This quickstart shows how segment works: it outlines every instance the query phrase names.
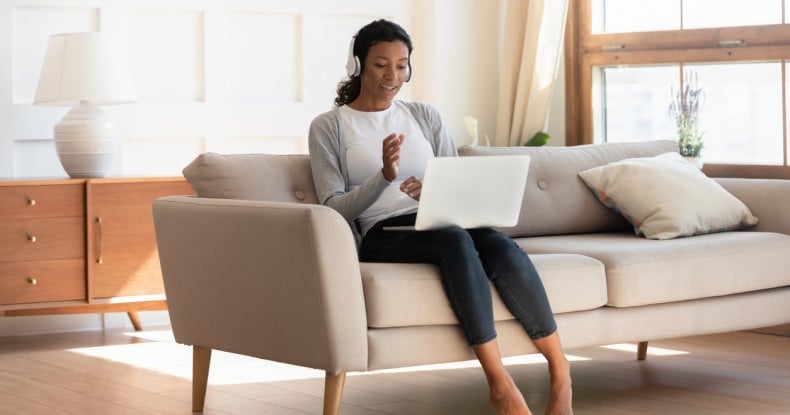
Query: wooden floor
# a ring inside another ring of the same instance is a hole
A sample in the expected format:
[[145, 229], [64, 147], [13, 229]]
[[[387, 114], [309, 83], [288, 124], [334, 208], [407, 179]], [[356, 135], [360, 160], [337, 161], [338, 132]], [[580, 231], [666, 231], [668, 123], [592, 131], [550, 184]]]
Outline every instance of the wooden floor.
[[[790, 337], [747, 332], [721, 334], [652, 342], [647, 362], [635, 362], [631, 344], [609, 348], [596, 347], [569, 351], [574, 377], [574, 406], [576, 414], [790, 414]], [[92, 415], [139, 414], [191, 414], [190, 393], [191, 349], [174, 343], [168, 327], [147, 329], [139, 333], [116, 331], [86, 332], [0, 338], [0, 414]], [[481, 371], [473, 362], [462, 364], [414, 368], [410, 370], [348, 375], [342, 408], [342, 414], [454, 414], [488, 414], [487, 391]], [[214, 353], [205, 414], [320, 414], [323, 377], [321, 372], [223, 353]], [[534, 413], [541, 414], [546, 401], [547, 385], [546, 365], [537, 355], [507, 360], [511, 372], [524, 393]]]

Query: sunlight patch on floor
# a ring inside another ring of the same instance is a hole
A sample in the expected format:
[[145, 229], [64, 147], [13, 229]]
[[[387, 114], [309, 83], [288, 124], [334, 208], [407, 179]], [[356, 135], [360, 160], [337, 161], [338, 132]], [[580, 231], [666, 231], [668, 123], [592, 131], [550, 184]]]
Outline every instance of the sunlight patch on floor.
[[[68, 349], [73, 353], [119, 363], [189, 380], [192, 378], [192, 347], [175, 343], [171, 330], [150, 331], [123, 333], [130, 338], [130, 344], [109, 345]], [[214, 350], [212, 354], [209, 376], [209, 385], [220, 385], [271, 382], [320, 378], [325, 376], [324, 371], [270, 361], [242, 355]]]
[[[647, 353], [648, 355], [659, 356], [664, 356], [681, 355], [690, 354], [687, 351], [677, 350], [648, 346]], [[636, 353], [639, 345], [633, 344], [629, 344], [623, 343], [621, 344], [614, 344], [610, 345], [600, 346], [599, 347], [608, 349], [612, 350], [623, 351], [632, 353]]]
[[[176, 343], [171, 330], [147, 330], [140, 332], [129, 332], [122, 335], [129, 337], [129, 344], [124, 344], [74, 348], [68, 351], [85, 356], [106, 360], [188, 380], [192, 378], [192, 347]], [[324, 371], [214, 350], [212, 354], [209, 376], [209, 385], [224, 385], [286, 381], [325, 378]], [[387, 373], [398, 373], [475, 368], [480, 366], [476, 360], [406, 367], [365, 372], [351, 372], [348, 376], [360, 376]], [[525, 365], [546, 363], [545, 359], [540, 353], [502, 358], [505, 365]], [[592, 360], [581, 356], [567, 355], [568, 360], [574, 361]]]
[[172, 330], [168, 329], [162, 330], [149, 330], [125, 332], [122, 335], [132, 338], [151, 341], [158, 342], [175, 342]]

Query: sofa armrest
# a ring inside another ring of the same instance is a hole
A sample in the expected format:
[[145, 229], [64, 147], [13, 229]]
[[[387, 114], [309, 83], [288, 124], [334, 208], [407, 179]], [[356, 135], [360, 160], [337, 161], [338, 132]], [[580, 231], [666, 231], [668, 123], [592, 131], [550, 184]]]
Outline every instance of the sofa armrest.
[[175, 196], [155, 200], [153, 207], [156, 236], [173, 332], [178, 342], [325, 370], [334, 373], [363, 370], [367, 367], [367, 322], [356, 245], [346, 221], [334, 210], [320, 205]]
[[790, 234], [790, 215], [786, 212], [790, 202], [790, 180], [745, 178], [715, 178], [722, 186], [749, 207], [752, 213], [759, 218], [759, 223], [751, 230], [766, 231]]

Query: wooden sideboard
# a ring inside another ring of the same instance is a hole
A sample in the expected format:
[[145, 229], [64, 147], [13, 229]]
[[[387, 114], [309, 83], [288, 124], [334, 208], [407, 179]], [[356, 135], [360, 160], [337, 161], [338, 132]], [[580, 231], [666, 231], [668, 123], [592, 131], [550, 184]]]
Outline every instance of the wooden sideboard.
[[136, 330], [142, 330], [137, 311], [167, 310], [156, 244], [151, 210], [154, 199], [167, 195], [195, 193], [182, 177], [169, 178], [122, 178], [31, 180], [0, 180], [0, 316], [18, 316], [83, 313], [126, 312]]

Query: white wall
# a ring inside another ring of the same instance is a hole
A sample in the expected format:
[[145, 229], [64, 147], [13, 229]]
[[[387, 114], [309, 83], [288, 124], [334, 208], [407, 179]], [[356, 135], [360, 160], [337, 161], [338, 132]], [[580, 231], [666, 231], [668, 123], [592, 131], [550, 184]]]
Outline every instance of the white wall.
[[[5, 0], [0, 11], [0, 57], [4, 70], [0, 76], [0, 177], [64, 177], [51, 140], [53, 126], [69, 108], [32, 106], [32, 101], [48, 37], [51, 33], [102, 30], [117, 32], [125, 44], [139, 98], [136, 104], [103, 107], [121, 128], [122, 141], [109, 175], [174, 175], [195, 156], [203, 151], [230, 152], [306, 153], [306, 129], [312, 117], [330, 107], [336, 85], [342, 76], [349, 37], [362, 25], [379, 16], [394, 19], [416, 34], [415, 81], [404, 90], [402, 98], [423, 97], [447, 113], [447, 121], [461, 139], [460, 114], [490, 112], [491, 104], [472, 97], [483, 97], [490, 101], [494, 95], [480, 90], [486, 86], [469, 80], [477, 76], [491, 84], [493, 78], [479, 73], [494, 69], [477, 64], [467, 45], [479, 42], [473, 32], [493, 24], [497, 9], [482, 1], [394, 1], [386, 2], [352, 1], [254, 1], [122, 0], [111, 3], [97, 0]], [[482, 25], [475, 22], [476, 14], [488, 19]], [[492, 47], [479, 48], [491, 55]]]
[[[352, 0], [321, 2], [312, 0], [276, 1], [213, 0], [198, 2], [187, 0], [121, 0], [110, 2], [95, 0], [2, 0], [0, 8], [0, 177], [64, 177], [55, 153], [51, 128], [69, 108], [32, 106], [32, 102], [48, 35], [59, 32], [105, 30], [117, 32], [126, 45], [139, 98], [136, 104], [103, 107], [119, 124], [123, 139], [109, 175], [173, 175], [202, 151], [296, 153], [306, 152], [306, 128], [313, 116], [330, 106], [343, 71], [348, 39], [362, 24], [380, 16], [393, 19], [404, 25], [415, 39], [414, 78], [400, 97], [425, 101], [438, 107], [458, 143], [469, 140], [461, 120], [465, 114], [479, 118], [481, 134], [494, 134], [498, 69], [497, 30], [501, 0], [395, 0], [387, 2]], [[563, 117], [553, 117], [549, 133], [556, 137], [564, 136]], [[563, 111], [561, 82], [554, 100], [558, 111]]]
[[[431, 103], [439, 109], [457, 144], [469, 143], [470, 139], [461, 119], [467, 115], [473, 116], [479, 120], [479, 137], [486, 135], [493, 139], [496, 129], [499, 62], [500, 54], [509, 52], [498, 50], [499, 37], [500, 9], [505, 0], [436, 0], [424, 2], [415, 0], [413, 10], [417, 15], [412, 16], [412, 33], [415, 43], [414, 62], [416, 75], [412, 82], [414, 86], [412, 98]], [[548, 145], [565, 145], [565, 102], [564, 71], [561, 64], [554, 90], [547, 130], [552, 139]]]
[[476, 117], [479, 122], [479, 134], [493, 136], [496, 123], [498, 61], [499, 52], [497, 48], [498, 37], [499, 1], [485, 0], [435, 0], [429, 17], [416, 26], [415, 38], [415, 63], [419, 68], [415, 82], [420, 82], [414, 92], [414, 99], [432, 103], [440, 110], [457, 143], [464, 144], [470, 139], [463, 125], [462, 118], [467, 115]]
[[306, 129], [312, 117], [330, 107], [336, 84], [343, 74], [348, 38], [363, 24], [379, 16], [409, 22], [411, 1], [370, 2], [353, 0], [325, 2], [307, 0], [257, 1], [121, 0], [110, 2], [95, 0], [3, 0], [0, 15], [0, 64], [4, 69], [0, 78], [0, 177], [40, 177], [63, 176], [52, 142], [52, 127], [68, 109], [31, 106], [48, 36], [58, 32], [103, 30], [117, 32], [126, 46], [139, 99], [135, 104], [103, 107], [121, 128], [122, 142], [109, 175], [174, 175], [195, 156], [203, 151], [294, 153], [306, 152]]
[[[398, 21], [411, 33], [414, 42], [413, 79], [403, 90], [400, 98], [424, 101], [437, 106], [459, 145], [469, 140], [461, 118], [470, 114], [480, 120], [480, 134], [493, 135], [496, 122], [498, 58], [497, 40], [500, 0], [392, 0], [385, 2], [362, 0], [112, 0], [0, 0], [0, 178], [65, 177], [53, 147], [52, 128], [69, 108], [32, 106], [32, 101], [48, 37], [51, 33], [102, 30], [117, 32], [126, 46], [139, 100], [133, 104], [103, 107], [120, 126], [122, 141], [109, 175], [114, 176], [180, 175], [181, 168], [201, 152], [243, 153], [247, 152], [306, 153], [306, 133], [311, 118], [331, 107], [337, 83], [343, 76], [349, 39], [359, 27], [380, 16]], [[79, 316], [0, 318], [0, 335], [128, 325], [124, 314], [106, 316]], [[555, 138], [552, 144], [563, 144], [564, 126], [561, 117], [551, 117], [549, 132]], [[166, 320], [165, 313], [142, 313], [143, 324]], [[562, 109], [562, 86], [560, 82], [555, 108]]]

